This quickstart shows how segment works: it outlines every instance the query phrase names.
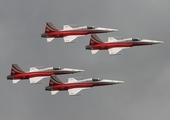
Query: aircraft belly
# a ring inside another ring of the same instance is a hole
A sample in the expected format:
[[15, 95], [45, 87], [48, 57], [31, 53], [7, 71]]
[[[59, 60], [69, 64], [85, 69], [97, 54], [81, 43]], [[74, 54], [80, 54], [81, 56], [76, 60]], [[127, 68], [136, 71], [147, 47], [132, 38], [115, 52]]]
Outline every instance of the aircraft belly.
[[26, 74], [17, 74], [19, 75], [14, 75], [14, 79], [29, 79], [29, 76]]
[[104, 31], [99, 30], [101, 31], [95, 30], [91, 30], [93, 31], [89, 31], [88, 34], [93, 34], [102, 33], [106, 33], [108, 32]]
[[53, 72], [33, 72], [35, 73], [31, 73], [30, 72], [29, 77], [36, 77], [45, 76], [49, 76], [55, 73]]
[[133, 46], [140, 46], [149, 45], [153, 45], [150, 43], [144, 43], [140, 42], [142, 43], [133, 43]]
[[109, 48], [118, 47], [132, 47], [132, 46], [131, 42], [130, 44], [128, 43], [123, 43], [119, 44], [111, 44], [110, 43]]
[[102, 45], [98, 46], [94, 46], [93, 49], [96, 50], [94, 49], [99, 50], [105, 50], [109, 49], [109, 46], [107, 45]]
[[94, 83], [93, 86], [101, 86], [110, 85], [112, 84], [104, 83]]
[[64, 74], [70, 74], [75, 72], [69, 71], [58, 71], [53, 73], [57, 75]]
[[53, 86], [53, 90], [57, 90], [62, 91], [68, 90], [68, 86], [64, 85], [56, 85], [58, 86]]
[[79, 35], [85, 35], [89, 32], [85, 31], [67, 31], [69, 32], [64, 32], [64, 36]]
[[68, 84], [68, 89], [77, 88], [81, 88], [90, 87], [94, 86], [91, 84], [70, 84], [69, 86]]

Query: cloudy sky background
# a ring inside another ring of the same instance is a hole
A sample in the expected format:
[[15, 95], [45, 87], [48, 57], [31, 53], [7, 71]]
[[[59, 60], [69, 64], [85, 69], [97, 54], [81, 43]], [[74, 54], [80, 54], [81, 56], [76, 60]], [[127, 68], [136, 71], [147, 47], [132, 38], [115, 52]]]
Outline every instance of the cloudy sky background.
[[[170, 105], [170, 88], [169, 86], [170, 82], [169, 78], [170, 64], [169, 33], [170, 29], [169, 0], [146, 0], [140, 1], [130, 0], [126, 1], [100, 0], [88, 0], [84, 1], [74, 0], [35, 0], [2, 0], [0, 6], [0, 54], [1, 58], [0, 63], [0, 75], [1, 79], [0, 84], [0, 118], [6, 120], [32, 120], [44, 120], [48, 119], [67, 120], [117, 120], [142, 120], [147, 119], [152, 120], [169, 119]], [[44, 84], [38, 85], [30, 85], [28, 81], [22, 81], [17, 84], [12, 84], [12, 82], [6, 80], [6, 76], [10, 73], [11, 63], [16, 63], [24, 70], [28, 71], [30, 67], [34, 66], [55, 67], [64, 67], [84, 69], [87, 71], [78, 74], [58, 76], [63, 82], [67, 82], [67, 77], [84, 77], [82, 78], [95, 77], [113, 79], [126, 81], [124, 84], [104, 87], [98, 87], [81, 91], [84, 96], [74, 97], [70, 97], [67, 92], [60, 92], [51, 97], [50, 92], [45, 91], [44, 87], [48, 85], [49, 79], [43, 79]], [[116, 36], [122, 36], [122, 38], [135, 37], [158, 40], [164, 41], [164, 44], [151, 46], [137, 47], [120, 51], [124, 54], [120, 56], [109, 56], [107, 51], [101, 51], [92, 56], [90, 51], [85, 50], [85, 46], [89, 43], [90, 36], [80, 37], [75, 40], [79, 42], [75, 44], [65, 44], [63, 39], [54, 39], [51, 43], [47, 43], [45, 39], [39, 37], [44, 31], [46, 21], [51, 21], [58, 29], [62, 29], [64, 24], [90, 25], [102, 27], [117, 28], [119, 32], [98, 35], [103, 41], [107, 41], [107, 37]]]

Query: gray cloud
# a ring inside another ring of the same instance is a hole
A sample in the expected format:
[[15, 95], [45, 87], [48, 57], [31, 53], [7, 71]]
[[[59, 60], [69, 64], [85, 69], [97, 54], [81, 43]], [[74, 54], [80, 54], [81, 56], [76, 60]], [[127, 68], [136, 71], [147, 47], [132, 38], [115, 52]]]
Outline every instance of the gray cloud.
[[[169, 73], [170, 67], [169, 58], [169, 23], [170, 19], [169, 14], [169, 1], [165, 0], [161, 1], [155, 0], [134, 1], [134, 0], [127, 1], [97, 0], [90, 0], [82, 1], [72, 0], [68, 1], [64, 0], [60, 1], [53, 0], [51, 1], [32, 1], [14, 0], [12, 1], [1, 1], [0, 8], [0, 37], [1, 35], [0, 43], [1, 64], [0, 73], [1, 77], [0, 86], [0, 93], [1, 97], [0, 102], [0, 115], [2, 119], [8, 119], [27, 120], [34, 119], [38, 120], [47, 119], [88, 119], [101, 120], [106, 119], [110, 120], [114, 119], [118, 119], [122, 120], [127, 119], [135, 120], [152, 119], [156, 120], [169, 118], [169, 101], [170, 97], [168, 93], [170, 89], [168, 85], [169, 83]], [[46, 40], [41, 38], [40, 34], [44, 31], [45, 22], [50, 21], [59, 29], [62, 29], [64, 24], [91, 25], [105, 27], [118, 28], [120, 32], [98, 35], [106, 42], [108, 37], [112, 36], [135, 37], [159, 40], [166, 42], [161, 45], [137, 47], [121, 51], [124, 55], [120, 56], [109, 56], [107, 51], [100, 51], [95, 55], [91, 55], [90, 51], [86, 51], [84, 46], [89, 43], [89, 36], [77, 38], [78, 43], [74, 44], [64, 44], [62, 39], [56, 39], [50, 43], [46, 43]], [[70, 75], [58, 76], [62, 81], [67, 82], [67, 78], [80, 76], [84, 78], [93, 77], [107, 78], [111, 79], [124, 80], [125, 84], [105, 87], [98, 87], [81, 91], [84, 95], [80, 97], [70, 97], [67, 92], [60, 92], [51, 97], [50, 93], [45, 91], [44, 87], [48, 85], [48, 78], [43, 80], [45, 84], [39, 85], [29, 85], [29, 81], [22, 81], [15, 85], [10, 81], [6, 81], [6, 76], [10, 71], [11, 63], [18, 63], [23, 70], [27, 70], [32, 66], [45, 66], [43, 67], [56, 66], [67, 67], [85, 69], [86, 71], [81, 73]]]

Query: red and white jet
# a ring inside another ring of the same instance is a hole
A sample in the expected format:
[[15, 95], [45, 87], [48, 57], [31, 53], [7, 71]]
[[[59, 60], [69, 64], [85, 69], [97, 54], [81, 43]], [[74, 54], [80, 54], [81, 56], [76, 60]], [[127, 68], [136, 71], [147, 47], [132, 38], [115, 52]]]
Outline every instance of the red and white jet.
[[103, 42], [97, 35], [93, 34], [90, 39], [89, 45], [86, 46], [87, 51], [88, 50], [91, 50], [92, 54], [96, 54], [99, 50], [108, 50], [109, 52], [109, 54], [114, 54], [112, 55], [116, 54], [123, 49], [129, 48], [135, 46], [139, 46], [150, 45], [164, 43], [163, 41], [159, 41], [153, 40], [142, 39], [142, 40], [138, 38], [129, 38], [121, 40], [118, 40], [112, 37], [110, 37], [108, 38], [108, 42]]
[[87, 89], [92, 87], [99, 86], [111, 85], [115, 84], [124, 83], [124, 81], [110, 80], [106, 79], [92, 78], [84, 79], [79, 81], [74, 78], [70, 78], [68, 79], [68, 83], [64, 83], [60, 81], [58, 77], [54, 75], [51, 75], [50, 81], [49, 82], [49, 86], [45, 87], [46, 92], [47, 91], [51, 91], [51, 94], [54, 95], [58, 92], [60, 91], [64, 91], [68, 90], [70, 96], [71, 95], [75, 95], [79, 92], [84, 89]]
[[97, 27], [96, 28], [93, 26], [85, 26], [74, 28], [72, 28], [72, 27], [68, 25], [64, 25], [63, 30], [58, 30], [51, 22], [47, 22], [46, 25], [45, 31], [42, 35], [41, 33], [41, 37], [46, 38], [47, 38], [47, 42], [51, 42], [54, 38], [64, 38], [64, 41], [67, 42], [71, 42], [78, 37], [84, 36], [88, 34], [92, 34], [105, 33], [119, 31], [116, 29], [105, 28]]
[[30, 83], [38, 83], [41, 79], [51, 76], [53, 74], [58, 75], [67, 74], [71, 74], [84, 71], [85, 70], [77, 69], [64, 68], [56, 67], [52, 67], [40, 69], [35, 68], [37, 67], [32, 67], [31, 66], [30, 71], [26, 72], [21, 69], [17, 64], [12, 64], [11, 72], [10, 75], [7, 76], [8, 81], [9, 80], [12, 80], [14, 84], [15, 83], [16, 83], [20, 81], [20, 80], [24, 80], [29, 79], [30, 81]]

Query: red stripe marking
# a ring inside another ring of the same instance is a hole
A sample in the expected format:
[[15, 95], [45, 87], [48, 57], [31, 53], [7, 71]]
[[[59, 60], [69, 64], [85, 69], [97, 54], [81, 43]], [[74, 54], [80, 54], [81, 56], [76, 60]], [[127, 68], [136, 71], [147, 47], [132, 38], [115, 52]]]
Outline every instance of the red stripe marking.
[[[11, 66], [20, 72], [22, 73], [24, 72], [20, 70], [13, 65]], [[15, 72], [17, 72], [16, 70]]]
[[52, 27], [52, 26], [47, 23], [47, 26], [53, 30], [54, 31], [56, 31], [56, 29]]

